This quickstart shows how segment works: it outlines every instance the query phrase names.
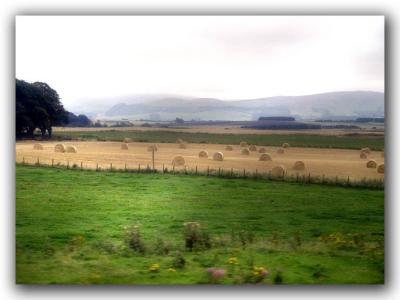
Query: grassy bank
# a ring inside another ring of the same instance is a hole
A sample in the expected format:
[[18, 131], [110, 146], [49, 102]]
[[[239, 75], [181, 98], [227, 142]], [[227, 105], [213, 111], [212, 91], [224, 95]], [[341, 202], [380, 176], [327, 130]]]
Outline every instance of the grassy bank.
[[53, 138], [60, 139], [74, 139], [110, 141], [121, 141], [126, 137], [132, 138], [133, 140], [141, 142], [155, 142], [159, 143], [166, 142], [173, 143], [179, 138], [183, 139], [191, 143], [233, 144], [238, 144], [242, 141], [246, 141], [251, 144], [257, 145], [274, 146], [279, 146], [286, 142], [295, 147], [335, 148], [348, 149], [360, 149], [364, 147], [369, 147], [374, 150], [382, 150], [384, 147], [384, 136], [376, 135], [342, 135], [342, 136], [303, 134], [273, 134], [269, 135], [255, 134], [223, 134], [201, 133], [192, 133], [168, 131], [121, 131], [116, 130], [112, 131], [95, 131], [91, 132], [85, 131], [55, 132]]
[[[347, 188], [279, 182], [268, 182], [239, 179], [152, 174], [107, 173], [22, 166], [16, 166], [16, 209], [17, 283], [96, 283], [153, 284], [236, 283], [259, 282], [254, 267], [264, 267], [269, 273], [261, 282], [267, 284], [288, 283], [382, 283], [384, 279], [383, 242], [384, 223], [383, 219], [384, 192], [379, 190]], [[196, 222], [200, 224], [201, 242], [196, 249], [185, 248], [184, 222]], [[212, 266], [227, 271], [221, 279], [210, 278], [206, 270]], [[236, 258], [236, 264], [229, 259]]]

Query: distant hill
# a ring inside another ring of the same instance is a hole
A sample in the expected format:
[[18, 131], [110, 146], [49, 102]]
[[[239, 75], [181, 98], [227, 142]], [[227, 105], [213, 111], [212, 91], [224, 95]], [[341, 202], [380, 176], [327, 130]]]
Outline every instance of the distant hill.
[[160, 95], [132, 96], [131, 100], [128, 96], [124, 97], [124, 102], [118, 103], [103, 113], [104, 117], [113, 119], [118, 118], [162, 120], [172, 120], [178, 117], [187, 120], [256, 120], [260, 117], [279, 116], [291, 116], [297, 119], [354, 119], [362, 117], [375, 118], [384, 116], [384, 93], [365, 91], [350, 91], [346, 92], [335, 92], [301, 96], [286, 96], [225, 101], [211, 98], [199, 98], [175, 95]]

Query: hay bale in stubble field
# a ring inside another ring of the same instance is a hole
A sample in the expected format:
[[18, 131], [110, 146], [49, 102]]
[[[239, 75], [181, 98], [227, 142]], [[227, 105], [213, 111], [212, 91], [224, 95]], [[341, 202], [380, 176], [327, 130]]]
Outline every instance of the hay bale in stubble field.
[[262, 161], [272, 161], [272, 156], [271, 158], [270, 154], [266, 153], [264, 153], [260, 155], [259, 160]]
[[56, 144], [54, 150], [55, 148], [55, 152], [59, 152], [64, 153], [66, 149], [65, 145], [63, 144]]
[[159, 148], [155, 145], [151, 145], [147, 147], [147, 151], [150, 152], [154, 151], [155, 153], [158, 149]]
[[362, 152], [367, 153], [365, 154], [370, 154], [371, 151], [369, 147], [364, 147], [366, 148], [362, 148], [361, 151]]
[[241, 141], [240, 143], [240, 147], [248, 147], [248, 143], [244, 141]]
[[367, 153], [363, 152], [360, 153], [360, 158], [363, 159], [367, 159]]
[[250, 145], [249, 150], [255, 152], [253, 151], [257, 151], [257, 147], [254, 145]]
[[66, 152], [71, 153], [77, 153], [77, 147], [73, 145], [68, 145], [66, 148]]
[[291, 146], [287, 143], [283, 143], [282, 146], [282, 148], [287, 148]]
[[132, 139], [130, 138], [124, 138], [123, 141], [123, 143], [128, 143], [132, 142]]
[[261, 153], [266, 153], [267, 149], [266, 151], [266, 148], [262, 147], [260, 148], [259, 148], [258, 152]]
[[296, 161], [294, 164], [293, 169], [296, 170], [303, 170], [305, 169], [305, 165], [303, 161]]
[[36, 150], [43, 150], [43, 146], [41, 144], [37, 143], [36, 142], [33, 146], [33, 149]]
[[121, 145], [121, 149], [124, 150], [128, 150], [128, 144], [126, 143], [122, 143]]
[[241, 154], [244, 155], [250, 155], [250, 152], [248, 148], [244, 148], [241, 150]]
[[179, 144], [179, 148], [182, 149], [187, 149], [188, 145], [187, 147], [187, 143], [183, 142]]
[[181, 156], [177, 156], [173, 158], [172, 164], [175, 166], [181, 166], [185, 165], [185, 159]]
[[198, 155], [200, 159], [201, 158], [208, 158], [208, 152], [205, 150], [201, 150], [203, 151], [200, 151]]
[[277, 177], [283, 177], [285, 173], [285, 167], [283, 165], [279, 165], [275, 167], [271, 170], [271, 172], [272, 176]]
[[229, 145], [228, 144], [225, 148], [226, 151], [232, 151], [233, 149], [233, 147]]
[[222, 152], [217, 152], [213, 154], [213, 160], [219, 161], [223, 161], [224, 160], [224, 156]]
[[371, 160], [367, 162], [366, 167], [369, 168], [376, 168], [377, 166], [377, 165], [376, 161], [372, 160]]
[[383, 175], [384, 171], [384, 164], [380, 164], [377, 169], [378, 174], [379, 173], [382, 173]]
[[277, 151], [278, 154], [284, 154], [284, 148], [278, 148]]
[[176, 141], [177, 144], [180, 144], [184, 142], [183, 139], [178, 138]]

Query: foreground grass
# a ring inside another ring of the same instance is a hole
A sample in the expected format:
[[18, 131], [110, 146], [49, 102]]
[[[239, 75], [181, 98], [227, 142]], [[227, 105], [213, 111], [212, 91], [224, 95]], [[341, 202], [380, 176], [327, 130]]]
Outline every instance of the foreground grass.
[[164, 142], [174, 143], [179, 138], [192, 143], [234, 144], [238, 144], [242, 141], [246, 141], [251, 144], [258, 145], [262, 145], [279, 146], [286, 142], [295, 147], [337, 148], [352, 149], [360, 149], [364, 147], [369, 147], [374, 150], [382, 150], [384, 147], [384, 136], [380, 135], [345, 135], [341, 136], [304, 134], [225, 134], [199, 133], [192, 133], [168, 131], [143, 131], [137, 130], [125, 131], [121, 131], [117, 130], [87, 132], [89, 131], [54, 132], [54, 137], [60, 139], [78, 139], [90, 140], [94, 139], [104, 141], [121, 141], [126, 137], [132, 138], [133, 140], [141, 142], [155, 142], [159, 143]]
[[[148, 174], [98, 173], [91, 171], [61, 170], [28, 166], [16, 166], [16, 282], [21, 283], [56, 283], [183, 284], [210, 283], [204, 271], [210, 267], [224, 268], [228, 274], [219, 282], [228, 284], [251, 282], [251, 271], [254, 266], [263, 266], [270, 272], [263, 283], [384, 283], [383, 241], [384, 223], [383, 217], [384, 203], [384, 192], [377, 190], [346, 188], [234, 179]], [[198, 221], [211, 238], [211, 248], [191, 252], [184, 249], [183, 222]], [[140, 225], [141, 236], [146, 247], [146, 254], [135, 253], [124, 243], [125, 227], [133, 224]], [[171, 269], [177, 256], [176, 251], [180, 251], [186, 263], [180, 268]], [[149, 265], [159, 263], [159, 272], [149, 272]], [[227, 262], [230, 257], [238, 258], [238, 265], [231, 265]]]

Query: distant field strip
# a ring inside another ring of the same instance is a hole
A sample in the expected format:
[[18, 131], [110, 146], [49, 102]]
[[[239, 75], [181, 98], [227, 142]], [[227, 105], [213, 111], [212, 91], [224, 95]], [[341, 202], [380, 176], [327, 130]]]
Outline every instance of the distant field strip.
[[164, 143], [173, 143], [179, 138], [191, 143], [220, 144], [230, 144], [237, 145], [243, 140], [251, 144], [263, 146], [279, 146], [286, 142], [295, 147], [333, 148], [344, 149], [360, 149], [364, 147], [368, 147], [374, 150], [382, 150], [384, 147], [384, 135], [355, 134], [335, 136], [331, 135], [301, 134], [226, 134], [214, 133], [192, 132], [164, 131], [117, 130], [91, 131], [62, 131], [54, 132], [54, 138], [62, 140], [75, 139], [107, 141], [121, 141], [127, 137], [139, 142]]

